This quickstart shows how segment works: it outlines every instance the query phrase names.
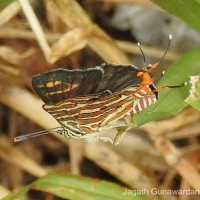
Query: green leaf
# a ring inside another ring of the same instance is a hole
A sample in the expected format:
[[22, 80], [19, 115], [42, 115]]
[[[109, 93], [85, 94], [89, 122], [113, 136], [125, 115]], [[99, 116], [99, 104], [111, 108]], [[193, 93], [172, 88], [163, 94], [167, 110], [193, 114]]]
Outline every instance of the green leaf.
[[190, 77], [191, 81], [190, 82], [192, 86], [190, 91], [190, 95], [189, 96], [186, 100], [187, 103], [196, 109], [200, 111], [200, 76], [192, 76]]
[[195, 29], [196, 31], [200, 33], [200, 25], [199, 21], [200, 17], [200, 11], [199, 13], [200, 7], [200, 0], [151, 0], [167, 11], [178, 17], [182, 19], [189, 25]]
[[2, 199], [0, 200], [18, 200], [22, 198], [20, 197], [22, 197], [31, 189], [30, 185], [28, 186], [27, 186], [16, 192], [12, 193], [8, 195]]
[[96, 200], [103, 200], [107, 199], [112, 200], [147, 200], [146, 196], [136, 195], [131, 194], [127, 195], [122, 194], [127, 190], [125, 188], [116, 184], [105, 181], [95, 179], [91, 178], [71, 175], [50, 174], [46, 176], [35, 181], [35, 182], [19, 191], [14, 194], [8, 196], [3, 199], [4, 200], [12, 199], [13, 200], [17, 199], [22, 196], [31, 189], [39, 190], [53, 194], [58, 197], [65, 199], [76, 200], [89, 200], [87, 199]]
[[[145, 109], [139, 113], [133, 116], [133, 123], [134, 123], [138, 126], [139, 126], [150, 121], [161, 119], [163, 119], [170, 116], [175, 115], [186, 107], [185, 99], [188, 97], [190, 88], [190, 84], [187, 85], [179, 88], [167, 89], [161, 91], [160, 93], [160, 97], [157, 102], [153, 105]], [[176, 85], [180, 85], [184, 83], [185, 81], [189, 81], [189, 76], [193, 76], [194, 75], [199, 74], [200, 66], [200, 61], [199, 57], [200, 53], [200, 48], [198, 48], [186, 54], [173, 64], [166, 70], [166, 72], [160, 81], [158, 85], [163, 86]]]

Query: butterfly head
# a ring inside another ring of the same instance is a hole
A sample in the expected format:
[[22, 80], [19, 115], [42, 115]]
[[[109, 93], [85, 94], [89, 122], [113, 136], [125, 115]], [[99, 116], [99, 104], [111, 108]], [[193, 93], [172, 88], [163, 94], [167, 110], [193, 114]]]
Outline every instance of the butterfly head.
[[137, 73], [137, 76], [142, 78], [142, 85], [150, 85], [154, 83], [154, 80], [152, 78], [151, 71], [159, 66], [159, 63], [154, 63], [156, 64], [150, 64], [146, 67], [145, 67], [140, 71]]
[[[183, 86], [185, 84], [174, 86], [166, 86], [160, 87], [158, 88], [154, 86], [154, 82], [155, 82], [153, 78], [152, 77], [152, 71], [159, 66], [160, 66], [163, 61], [165, 56], [168, 51], [171, 42], [172, 36], [173, 35], [169, 34], [169, 40], [168, 45], [160, 61], [160, 62], [153, 64], [146, 65], [145, 60], [145, 56], [141, 47], [139, 43], [138, 42], [138, 46], [142, 54], [143, 58], [144, 66], [137, 74], [137, 76], [142, 78], [142, 80], [141, 84], [143, 85], [147, 85], [155, 95], [156, 97], [157, 100], [158, 98], [158, 94], [160, 91], [161, 90], [165, 88], [178, 88]], [[163, 70], [163, 72], [157, 80], [158, 80], [163, 76], [164, 72]]]

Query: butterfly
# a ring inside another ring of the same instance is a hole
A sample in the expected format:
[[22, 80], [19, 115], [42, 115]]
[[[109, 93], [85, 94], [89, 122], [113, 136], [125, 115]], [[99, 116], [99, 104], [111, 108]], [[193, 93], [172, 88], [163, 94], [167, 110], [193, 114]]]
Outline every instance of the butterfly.
[[[152, 71], [159, 66], [160, 62], [155, 64], [146, 66], [145, 64], [141, 70], [132, 65], [103, 64], [94, 68], [70, 70], [62, 68], [34, 76], [32, 80], [32, 85], [35, 92], [44, 102], [43, 109], [53, 116], [58, 121], [61, 126], [50, 130], [46, 130], [35, 133], [19, 136], [15, 138], [15, 142], [21, 141], [29, 138], [54, 132], [64, 135], [67, 138], [83, 138], [87, 140], [93, 140], [97, 141], [110, 142], [115, 145], [118, 144], [123, 135], [130, 128], [127, 122], [120, 124], [115, 122], [131, 114], [137, 113], [156, 102], [159, 91], [163, 88], [158, 88], [154, 86], [154, 81], [152, 77]], [[118, 131], [114, 139], [99, 136], [101, 131], [109, 128], [114, 128]], [[140, 48], [144, 58], [145, 63], [145, 58], [142, 49]], [[169, 39], [169, 45], [171, 40], [171, 34]]]

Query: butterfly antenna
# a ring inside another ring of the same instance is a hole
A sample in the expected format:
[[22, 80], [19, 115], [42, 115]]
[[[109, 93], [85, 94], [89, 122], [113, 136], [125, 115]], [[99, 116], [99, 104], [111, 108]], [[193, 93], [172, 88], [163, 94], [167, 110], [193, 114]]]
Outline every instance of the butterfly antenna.
[[137, 44], [140, 50], [143, 57], [143, 60], [144, 68], [146, 68], [146, 60], [145, 55], [143, 51], [139, 42]]
[[168, 51], [171, 44], [172, 36], [172, 34], [169, 34], [169, 39], [167, 47], [159, 63], [159, 65], [163, 62], [164, 58]]
[[48, 134], [50, 134], [55, 133], [53, 132], [59, 133], [59, 130], [62, 128], [58, 127], [60, 128], [52, 128], [54, 129], [45, 130], [29, 134], [27, 134], [15, 137], [14, 140], [14, 142], [18, 142], [22, 141], [36, 137]]

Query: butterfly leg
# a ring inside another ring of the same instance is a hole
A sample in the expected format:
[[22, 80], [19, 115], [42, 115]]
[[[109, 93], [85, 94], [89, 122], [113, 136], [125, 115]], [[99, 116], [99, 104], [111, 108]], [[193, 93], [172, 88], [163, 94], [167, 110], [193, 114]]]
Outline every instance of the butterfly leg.
[[112, 145], [114, 141], [110, 138], [108, 137], [98, 137], [97, 141], [100, 142], [110, 142]]
[[123, 127], [118, 127], [117, 129], [118, 131], [114, 139], [113, 145], [117, 146], [115, 145], [119, 144], [120, 141], [126, 132], [128, 128], [127, 126], [121, 126]]
[[94, 142], [92, 141], [99, 142], [111, 142], [109, 143], [113, 144], [113, 140], [112, 139], [107, 137], [103, 137], [97, 136], [95, 134], [95, 136], [88, 138], [85, 139], [86, 142]]

